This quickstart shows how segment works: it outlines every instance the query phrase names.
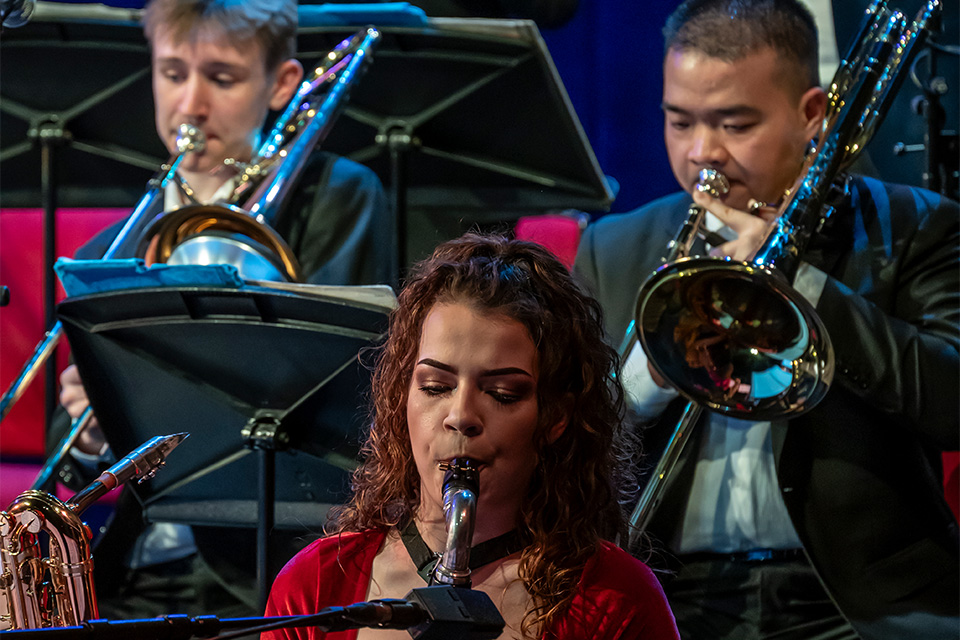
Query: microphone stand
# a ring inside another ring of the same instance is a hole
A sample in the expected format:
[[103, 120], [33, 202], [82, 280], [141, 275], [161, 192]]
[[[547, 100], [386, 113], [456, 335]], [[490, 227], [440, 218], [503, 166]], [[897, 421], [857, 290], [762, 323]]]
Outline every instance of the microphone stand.
[[[188, 640], [192, 638], [209, 638], [213, 640], [227, 640], [278, 629], [313, 626], [324, 632], [340, 631], [359, 628], [407, 629], [413, 638], [420, 640], [493, 640], [502, 633], [505, 622], [488, 595], [480, 591], [446, 586], [432, 586], [412, 590], [404, 599], [385, 599], [326, 608], [314, 614], [289, 616], [231, 618], [221, 620], [215, 616], [169, 615], [161, 618], [132, 620], [90, 620], [77, 626], [7, 631], [0, 632], [5, 637], [35, 640], [126, 640], [130, 638], [141, 640]], [[220, 635], [223, 630], [235, 630]]]

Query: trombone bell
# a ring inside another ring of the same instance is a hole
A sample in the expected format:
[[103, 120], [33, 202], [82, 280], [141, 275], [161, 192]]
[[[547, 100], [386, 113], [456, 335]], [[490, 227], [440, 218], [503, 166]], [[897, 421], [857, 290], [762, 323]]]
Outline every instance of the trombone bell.
[[218, 204], [214, 205], [189, 205], [161, 216], [143, 236], [137, 254], [143, 256], [146, 264], [163, 263], [175, 265], [192, 265], [225, 264], [235, 266], [243, 280], [253, 280], [302, 282], [300, 266], [291, 249], [274, 229], [259, 222], [244, 210], [235, 206]]
[[835, 373], [833, 351], [828, 335], [811, 305], [776, 272], [751, 264], [713, 258], [683, 258], [662, 266], [641, 288], [636, 313], [640, 339], [649, 359], [663, 377], [671, 381], [685, 397], [723, 414], [742, 419], [767, 420], [802, 414], [817, 404], [826, 393]]

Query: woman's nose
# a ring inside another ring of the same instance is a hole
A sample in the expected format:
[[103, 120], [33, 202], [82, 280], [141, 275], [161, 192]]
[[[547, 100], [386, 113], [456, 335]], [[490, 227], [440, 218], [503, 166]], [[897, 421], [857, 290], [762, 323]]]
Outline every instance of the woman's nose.
[[478, 404], [480, 399], [479, 392], [460, 387], [456, 390], [451, 399], [451, 403], [443, 425], [447, 428], [454, 429], [467, 436], [476, 436], [482, 432], [483, 426]]

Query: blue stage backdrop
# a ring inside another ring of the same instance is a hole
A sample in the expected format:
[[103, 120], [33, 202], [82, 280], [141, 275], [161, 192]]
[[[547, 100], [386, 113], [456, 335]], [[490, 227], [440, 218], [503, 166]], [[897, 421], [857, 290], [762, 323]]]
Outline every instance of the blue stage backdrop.
[[[618, 182], [621, 189], [611, 211], [624, 213], [654, 198], [679, 189], [669, 169], [663, 144], [660, 105], [662, 78], [662, 38], [660, 30], [668, 15], [679, 5], [679, 0], [581, 0], [576, 16], [562, 28], [542, 31], [560, 74], [604, 172]], [[869, 157], [857, 165], [858, 171], [892, 181], [923, 186], [924, 157], [922, 150], [896, 156], [895, 144], [922, 145], [927, 122], [914, 109], [921, 91], [910, 78], [906, 78], [884, 122], [868, 147]], [[946, 92], [940, 100], [946, 114], [943, 129], [953, 134], [949, 151], [955, 169], [958, 155], [956, 137], [958, 126], [958, 13], [960, 2], [945, 2], [941, 31], [935, 39], [950, 49], [935, 55], [936, 75], [945, 79]], [[869, 0], [834, 0], [834, 20], [841, 56], [848, 47]], [[889, 4], [914, 17], [923, 0], [894, 0]], [[930, 56], [924, 55], [916, 64], [918, 78], [928, 79]]]
[[546, 42], [575, 108], [604, 172], [619, 183], [619, 193], [611, 211], [618, 212], [628, 211], [654, 198], [677, 190], [678, 186], [669, 168], [663, 143], [660, 104], [662, 77], [662, 40], [660, 27], [678, 2], [671, 0], [640, 2], [633, 0], [582, 0], [574, 18], [562, 28], [542, 31]]

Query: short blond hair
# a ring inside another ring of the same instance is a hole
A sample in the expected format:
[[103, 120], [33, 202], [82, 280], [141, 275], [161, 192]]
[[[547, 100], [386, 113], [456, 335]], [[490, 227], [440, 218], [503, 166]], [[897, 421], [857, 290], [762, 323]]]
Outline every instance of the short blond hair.
[[151, 0], [146, 6], [143, 16], [144, 33], [151, 45], [159, 29], [170, 29], [175, 41], [190, 40], [196, 37], [201, 29], [212, 27], [219, 30], [232, 40], [239, 41], [254, 39], [261, 45], [267, 70], [272, 71], [282, 62], [296, 56], [297, 6], [295, 0]]

